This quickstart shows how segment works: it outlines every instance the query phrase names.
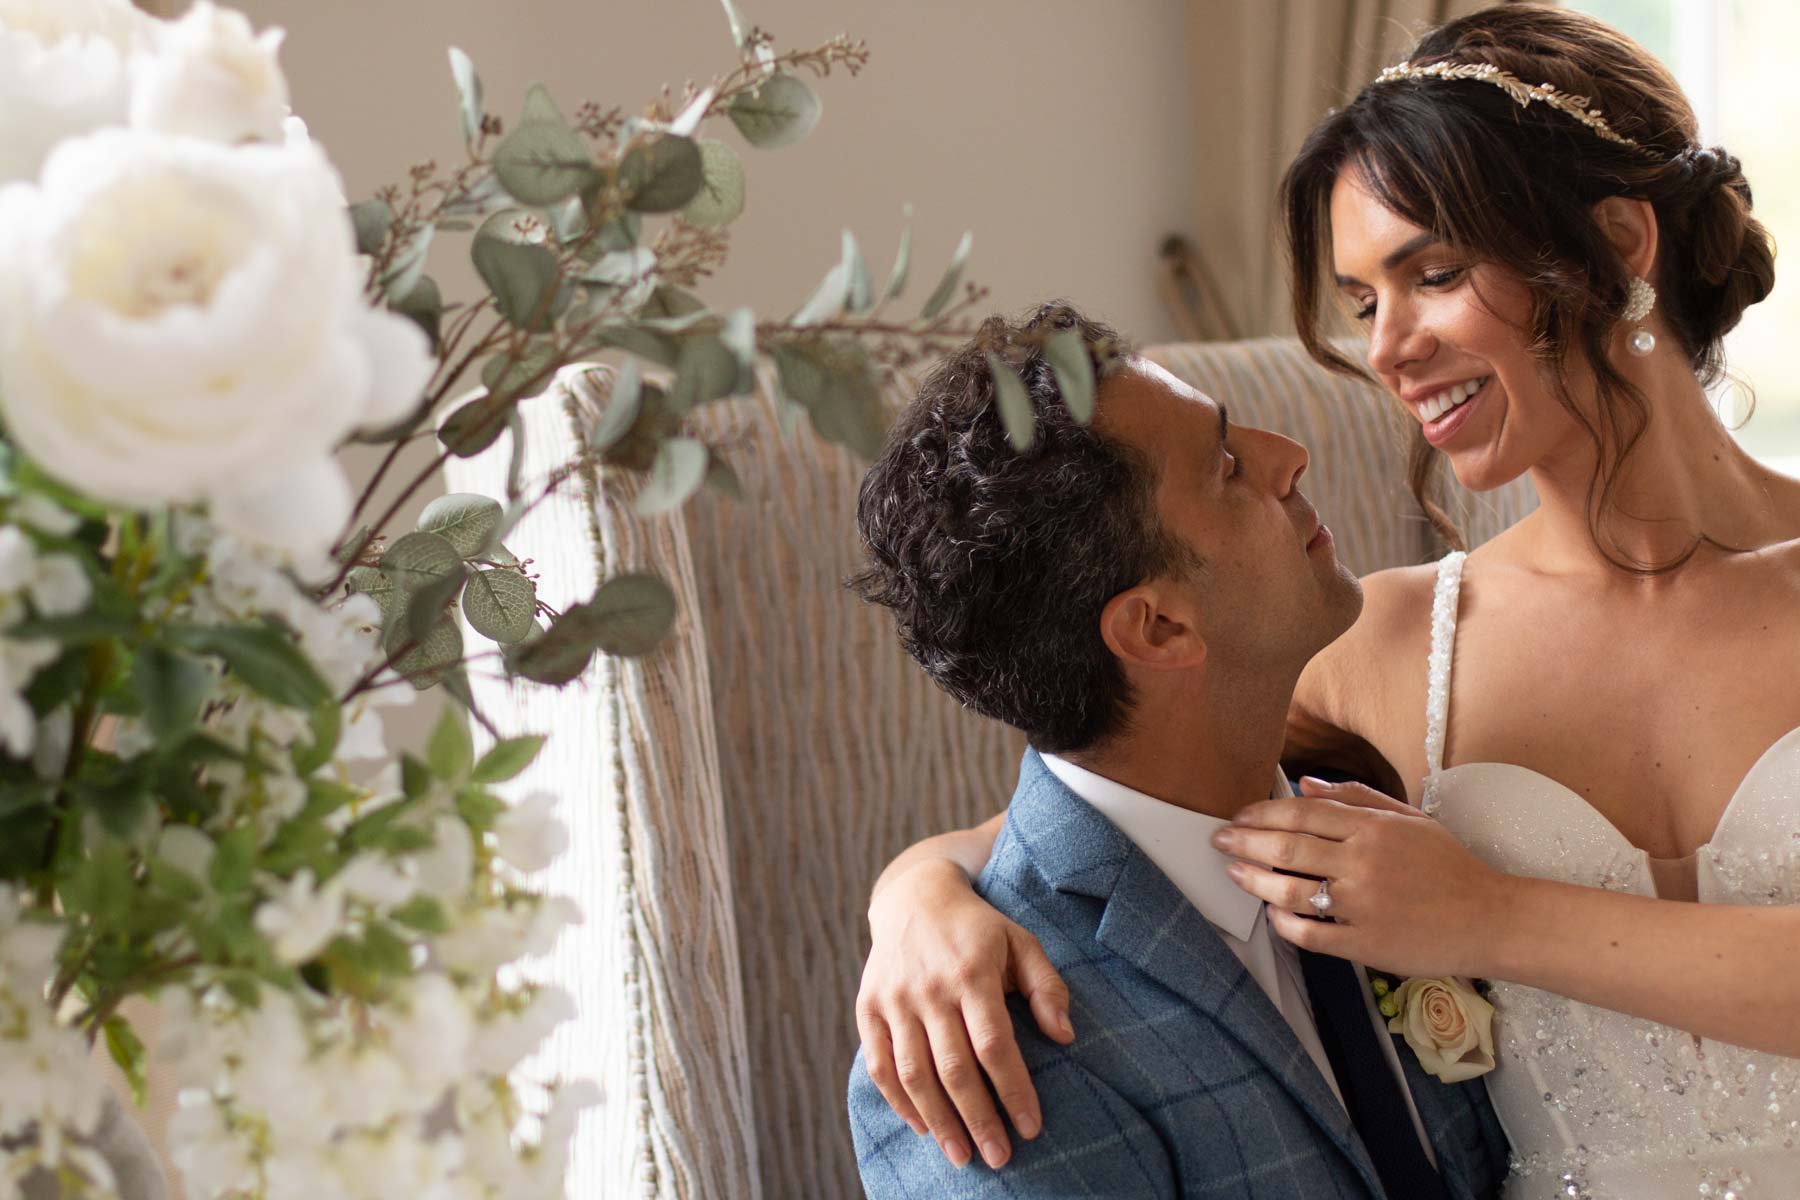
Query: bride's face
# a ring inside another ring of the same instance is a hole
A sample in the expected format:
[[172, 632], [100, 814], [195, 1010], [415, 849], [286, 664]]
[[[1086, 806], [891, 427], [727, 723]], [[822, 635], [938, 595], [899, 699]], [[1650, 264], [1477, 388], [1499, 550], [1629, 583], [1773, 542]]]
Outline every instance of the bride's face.
[[1333, 265], [1340, 291], [1369, 333], [1368, 365], [1422, 427], [1427, 441], [1446, 454], [1460, 483], [1473, 490], [1497, 488], [1584, 438], [1578, 424], [1556, 398], [1542, 367], [1528, 349], [1529, 292], [1516, 277], [1492, 264], [1471, 262], [1465, 255], [1380, 204], [1353, 170], [1344, 172], [1335, 183], [1330, 206]]

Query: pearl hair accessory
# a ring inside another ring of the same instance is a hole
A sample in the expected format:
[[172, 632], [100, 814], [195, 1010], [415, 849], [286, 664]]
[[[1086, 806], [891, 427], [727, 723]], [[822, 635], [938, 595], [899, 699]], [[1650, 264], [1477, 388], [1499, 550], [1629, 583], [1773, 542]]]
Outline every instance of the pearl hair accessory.
[[[1629, 323], [1641, 322], [1654, 308], [1656, 297], [1655, 289], [1643, 278], [1634, 276], [1629, 282], [1626, 306], [1621, 315], [1623, 320]], [[1628, 342], [1630, 353], [1640, 357], [1646, 356], [1654, 350], [1656, 343], [1655, 335], [1646, 328], [1640, 326], [1631, 333]]]

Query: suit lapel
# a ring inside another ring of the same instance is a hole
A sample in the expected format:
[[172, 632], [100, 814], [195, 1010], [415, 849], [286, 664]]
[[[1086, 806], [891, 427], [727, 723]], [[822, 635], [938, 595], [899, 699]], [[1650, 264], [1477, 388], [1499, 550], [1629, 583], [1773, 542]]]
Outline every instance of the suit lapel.
[[1096, 937], [1106, 948], [1182, 998], [1241, 1045], [1300, 1106], [1327, 1137], [1351, 1161], [1373, 1195], [1383, 1196], [1380, 1180], [1345, 1111], [1277, 1008], [1211, 926], [1157, 867], [1111, 822], [1065, 787], [1032, 750], [1027, 752], [1009, 819], [1018, 837], [1028, 845], [1033, 858], [1059, 890], [1092, 897], [1106, 904]]

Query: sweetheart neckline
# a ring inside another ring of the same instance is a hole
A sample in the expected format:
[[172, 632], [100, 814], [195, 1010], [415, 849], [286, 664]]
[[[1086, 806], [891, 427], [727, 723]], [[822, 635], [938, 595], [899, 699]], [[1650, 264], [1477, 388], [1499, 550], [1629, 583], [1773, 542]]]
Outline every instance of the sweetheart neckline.
[[[1534, 769], [1511, 763], [1487, 761], [1477, 761], [1457, 764], [1442, 768], [1427, 778], [1441, 779], [1465, 768], [1484, 767], [1502, 767], [1531, 775], [1571, 797], [1596, 817], [1600, 822], [1620, 843], [1649, 861], [1679, 861], [1679, 859], [1658, 859], [1634, 843], [1602, 812], [1577, 791], [1558, 780]], [[1775, 753], [1787, 742], [1800, 736], [1800, 726], [1796, 726], [1770, 744], [1754, 762], [1732, 792], [1709, 838], [1681, 858], [1689, 858], [1712, 847], [1719, 839], [1746, 788]]]

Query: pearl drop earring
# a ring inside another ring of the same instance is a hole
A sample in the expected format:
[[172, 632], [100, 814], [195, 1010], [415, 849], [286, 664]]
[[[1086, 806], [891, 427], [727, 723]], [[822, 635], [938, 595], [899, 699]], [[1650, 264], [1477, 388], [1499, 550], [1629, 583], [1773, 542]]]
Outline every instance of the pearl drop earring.
[[[1655, 305], [1656, 295], [1654, 288], [1642, 277], [1633, 277], [1629, 282], [1627, 300], [1621, 319], [1629, 323], [1639, 322], [1649, 315]], [[1654, 350], [1656, 343], [1655, 334], [1641, 326], [1632, 332], [1628, 340], [1628, 347], [1631, 353], [1640, 357], [1646, 356]]]

